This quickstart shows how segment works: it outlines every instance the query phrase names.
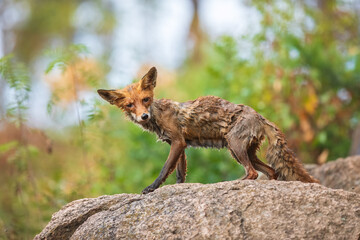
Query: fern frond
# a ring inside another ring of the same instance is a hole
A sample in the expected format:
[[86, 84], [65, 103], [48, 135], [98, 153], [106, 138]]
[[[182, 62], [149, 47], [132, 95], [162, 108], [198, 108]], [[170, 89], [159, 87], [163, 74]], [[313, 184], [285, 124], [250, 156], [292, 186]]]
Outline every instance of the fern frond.
[[59, 67], [62, 71], [64, 71], [68, 65], [77, 60], [80, 56], [81, 55], [85, 55], [85, 56], [90, 53], [90, 52], [86, 46], [82, 44], [73, 44], [66, 48], [47, 49], [44, 54], [52, 59], [48, 65], [45, 71], [46, 75], [47, 74], [52, 71], [55, 67]]

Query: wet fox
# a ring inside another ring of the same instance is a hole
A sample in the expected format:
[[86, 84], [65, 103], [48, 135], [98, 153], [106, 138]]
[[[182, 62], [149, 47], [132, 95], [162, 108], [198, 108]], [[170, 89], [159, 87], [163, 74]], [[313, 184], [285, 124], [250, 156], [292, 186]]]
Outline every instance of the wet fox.
[[[187, 166], [185, 150], [188, 146], [194, 147], [217, 148], [227, 147], [233, 157], [246, 168], [246, 176], [242, 179], [256, 179], [258, 175], [257, 170], [265, 174], [269, 179], [293, 181], [300, 181], [308, 183], [319, 183], [316, 179], [308, 174], [289, 148], [282, 132], [271, 122], [266, 119], [250, 107], [240, 104], [235, 104], [215, 96], [200, 97], [195, 100], [180, 103], [167, 99], [154, 99], [154, 88], [156, 87], [157, 71], [153, 66], [142, 78], [139, 82], [131, 84], [120, 90], [98, 90], [99, 95], [111, 104], [120, 108], [128, 117], [132, 121], [148, 131], [156, 133], [159, 139], [171, 145], [169, 156], [156, 180], [141, 192], [145, 194], [151, 192], [158, 188], [176, 168], [177, 183], [185, 182]], [[264, 163], [257, 158], [256, 153], [265, 136], [268, 138], [269, 144], [266, 157], [271, 166]]]

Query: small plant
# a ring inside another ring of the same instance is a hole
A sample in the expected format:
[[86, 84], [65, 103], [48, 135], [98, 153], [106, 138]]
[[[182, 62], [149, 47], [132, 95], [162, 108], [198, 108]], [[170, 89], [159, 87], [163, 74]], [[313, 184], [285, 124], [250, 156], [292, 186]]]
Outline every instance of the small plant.
[[[9, 171], [4, 171], [6, 180], [10, 183], [9, 188], [11, 191], [5, 193], [9, 199], [12, 194], [16, 197], [14, 201], [8, 203], [11, 207], [5, 210], [0, 216], [6, 219], [14, 215], [21, 219], [22, 217], [30, 215], [29, 211], [26, 206], [38, 196], [35, 178], [33, 172], [32, 159], [38, 155], [38, 149], [34, 146], [30, 145], [27, 140], [26, 133], [27, 133], [26, 118], [28, 107], [28, 103], [31, 83], [28, 70], [24, 64], [16, 61], [11, 54], [0, 59], [0, 74], [10, 88], [8, 100], [6, 107], [6, 119], [2, 122], [7, 125], [15, 125], [19, 133], [17, 139], [11, 141], [0, 145], [0, 155], [1, 159], [6, 161]], [[3, 224], [8, 236], [20, 229], [24, 232], [30, 231], [34, 224], [26, 224], [20, 220], [9, 225]], [[6, 198], [2, 198], [1, 201], [6, 201]], [[19, 205], [23, 207], [14, 207]]]
[[27, 104], [29, 98], [29, 94], [31, 90], [30, 85], [30, 78], [27, 69], [23, 63], [16, 62], [11, 54], [0, 59], [0, 73], [2, 77], [7, 83], [15, 96], [15, 101], [10, 101], [6, 107], [7, 111], [7, 117], [19, 126], [22, 126], [26, 120], [26, 115], [25, 113], [28, 108]]

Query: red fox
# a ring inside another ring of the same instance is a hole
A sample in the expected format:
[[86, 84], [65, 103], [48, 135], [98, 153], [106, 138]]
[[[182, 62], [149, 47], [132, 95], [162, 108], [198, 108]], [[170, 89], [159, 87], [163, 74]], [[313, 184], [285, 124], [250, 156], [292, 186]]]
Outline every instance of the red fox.
[[[188, 146], [195, 147], [228, 148], [231, 154], [246, 169], [246, 176], [242, 179], [256, 179], [258, 175], [257, 170], [265, 174], [269, 179], [293, 181], [297, 180], [308, 183], [320, 183], [316, 179], [309, 175], [288, 147], [283, 133], [271, 122], [266, 119], [250, 107], [240, 104], [235, 104], [215, 96], [200, 97], [195, 100], [180, 103], [167, 99], [155, 99], [153, 91], [156, 85], [157, 73], [156, 67], [152, 67], [142, 78], [139, 82], [131, 84], [120, 90], [105, 90], [101, 89], [97, 91], [102, 98], [121, 109], [129, 119], [148, 131], [156, 133], [159, 139], [171, 145], [169, 156], [156, 180], [141, 192], [145, 194], [151, 192], [158, 188], [176, 168], [177, 183], [185, 182], [187, 166], [185, 150]], [[264, 135], [268, 137], [269, 145], [266, 157], [271, 167], [259, 160], [255, 154], [264, 139]]]

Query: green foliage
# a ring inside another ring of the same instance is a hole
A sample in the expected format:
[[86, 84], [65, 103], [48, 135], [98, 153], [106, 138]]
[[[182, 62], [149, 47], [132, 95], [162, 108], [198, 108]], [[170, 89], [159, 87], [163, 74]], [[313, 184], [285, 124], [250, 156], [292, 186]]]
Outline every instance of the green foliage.
[[[0, 213], [0, 219], [10, 219], [10, 221], [0, 221], [1, 227], [5, 229], [9, 238], [15, 238], [17, 232], [24, 234], [36, 231], [38, 225], [33, 222], [29, 223], [25, 217], [35, 213], [26, 209], [29, 203], [34, 203], [30, 196], [34, 193], [34, 178], [32, 170], [31, 159], [38, 157], [38, 150], [36, 147], [26, 143], [24, 126], [26, 122], [26, 112], [28, 105], [29, 94], [31, 90], [29, 73], [24, 64], [15, 61], [13, 56], [9, 55], [0, 59], [0, 73], [2, 77], [7, 83], [14, 95], [14, 101], [10, 101], [7, 105], [7, 123], [12, 122], [19, 128], [19, 137], [15, 140], [0, 144], [0, 162], [6, 159], [8, 165], [4, 165], [8, 168], [9, 172], [4, 171], [0, 178], [0, 182], [6, 182], [9, 184], [1, 184], [0, 190], [4, 195], [0, 200], [2, 207]], [[10, 171], [14, 174], [7, 175]]]
[[17, 145], [18, 144], [17, 141], [11, 141], [0, 145], [0, 154], [3, 154], [11, 150], [12, 149], [14, 149]]
[[[251, 4], [257, 8], [262, 18], [260, 31], [254, 35], [238, 38], [223, 36], [206, 46], [202, 62], [195, 62], [190, 58], [184, 64], [175, 81], [163, 83], [159, 78], [155, 96], [169, 98], [178, 101], [185, 101], [205, 95], [216, 95], [235, 103], [248, 105], [279, 126], [285, 133], [291, 146], [304, 162], [317, 162], [328, 152], [328, 160], [346, 156], [350, 145], [350, 129], [360, 122], [360, 74], [360, 53], [358, 33], [359, 24], [351, 10], [339, 12], [338, 2], [331, 1], [331, 6], [324, 9], [309, 7], [303, 1], [285, 0], [278, 1], [252, 0]], [[126, 119], [119, 109], [108, 104], [95, 94], [97, 85], [107, 88], [99, 79], [104, 79], [108, 65], [102, 61], [97, 65], [106, 66], [103, 75], [97, 76], [79, 69], [77, 64], [91, 56], [86, 46], [79, 44], [45, 51], [50, 64], [43, 71], [47, 74], [59, 68], [64, 76], [68, 70], [72, 73], [60, 80], [70, 82], [64, 87], [70, 94], [68, 105], [76, 106], [78, 122], [72, 126], [46, 130], [54, 146], [51, 154], [20, 137], [0, 145], [0, 185], [0, 212], [0, 238], [19, 239], [31, 238], [42, 229], [50, 219], [51, 214], [70, 201], [81, 198], [120, 193], [138, 193], [157, 177], [168, 155], [170, 145], [157, 141], [155, 135], [144, 131]], [[240, 178], [244, 173], [243, 169], [230, 155], [227, 150], [187, 149], [188, 169], [187, 182], [210, 183]], [[31, 86], [28, 69], [10, 55], [0, 59], [0, 72], [15, 97], [9, 100], [7, 120], [16, 123], [20, 132], [24, 132], [26, 121], [28, 102]], [[38, 33], [70, 33], [72, 28], [69, 20], [75, 8], [73, 1], [66, 1], [66, 9], [62, 9], [63, 16], [59, 13]], [[66, 99], [65, 92], [54, 88], [47, 109], [49, 113], [53, 113], [60, 101]], [[31, 24], [38, 22], [49, 14], [43, 6], [39, 9], [41, 16], [31, 15]], [[85, 101], [79, 97], [79, 90], [93, 93], [93, 100]], [[167, 179], [166, 184], [176, 183], [174, 174]], [[50, 0], [48, 7], [55, 10], [58, 4]], [[63, 116], [54, 115], [52, 120], [62, 122]], [[263, 148], [258, 156], [265, 161]], [[61, 31], [55, 31], [52, 26], [59, 26]], [[35, 8], [34, 1], [30, 1], [31, 8]], [[63, 23], [55, 19], [65, 17]], [[34, 29], [27, 24], [24, 29]], [[97, 30], [103, 29], [100, 22]], [[39, 38], [34, 36], [32, 44]], [[110, 31], [109, 24], [104, 31]], [[46, 45], [44, 40], [38, 45]], [[31, 53], [24, 51], [24, 56]]]
[[85, 45], [81, 44], [73, 44], [68, 47], [64, 48], [50, 49], [45, 52], [46, 53], [44, 54], [52, 59], [48, 65], [48, 66], [45, 71], [47, 74], [53, 70], [54, 68], [59, 67], [63, 72], [70, 65], [75, 63], [81, 55], [86, 55], [90, 53], [88, 49]]
[[[311, 9], [304, 3], [290, 1], [252, 1], [263, 17], [261, 31], [253, 36], [247, 36], [237, 39], [225, 36], [217, 40], [208, 51], [204, 61], [201, 66], [186, 65], [177, 87], [188, 94], [181, 99], [194, 98], [203, 95], [216, 95], [234, 102], [245, 104], [252, 107], [264, 116], [278, 125], [285, 133], [289, 141], [290, 145], [304, 162], [317, 162], [322, 152], [329, 152], [328, 160], [347, 155], [350, 144], [349, 128], [360, 122], [359, 115], [360, 100], [359, 63], [359, 38], [351, 38], [345, 41], [335, 34], [338, 28], [343, 29], [344, 25], [336, 23], [335, 29], [326, 27], [332, 24], [333, 19], [323, 16], [327, 13], [320, 9]], [[350, 36], [358, 32], [356, 16], [347, 11], [346, 16], [354, 21], [345, 21], [346, 30]], [[310, 29], [306, 22], [314, 22], [314, 26]], [[249, 42], [253, 48], [248, 50]], [[243, 52], [252, 54], [244, 56]], [[337, 12], [336, 8], [331, 11]]]
[[16, 122], [19, 126], [25, 119], [25, 112], [27, 108], [27, 103], [29, 96], [29, 92], [31, 91], [30, 84], [30, 79], [28, 71], [25, 66], [25, 65], [19, 62], [15, 62], [12, 55], [8, 55], [0, 59], [0, 73], [2, 77], [8, 84], [10, 88], [14, 91], [15, 97], [15, 101], [9, 101], [7, 108], [7, 112], [8, 118]]
[[[314, 161], [322, 151], [329, 151], [329, 159], [333, 159], [347, 155], [350, 144], [348, 130], [351, 126], [349, 118], [360, 120], [358, 117], [360, 100], [359, 67], [359, 37], [341, 38], [339, 34], [343, 35], [345, 31], [348, 36], [358, 36], [358, 19], [353, 11], [349, 11], [340, 16], [340, 7], [334, 1], [330, 1], [323, 5], [323, 8], [314, 8], [300, 2], [288, 1], [281, 1], [282, 4], [269, 4], [262, 1], [252, 1], [258, 3], [257, 7], [264, 17], [262, 31], [253, 38], [255, 49], [253, 56], [256, 64], [264, 67], [260, 78], [263, 85], [262, 92], [270, 88], [275, 95], [270, 98], [271, 104], [267, 104], [269, 110], [273, 112], [280, 112], [272, 120], [284, 127], [292, 144], [296, 146], [298, 154], [306, 161]], [[282, 125], [285, 119], [291, 119], [290, 124]], [[286, 115], [282, 115], [287, 107], [291, 107]], [[303, 23], [314, 23], [313, 27]], [[277, 120], [277, 116], [282, 118]]]

